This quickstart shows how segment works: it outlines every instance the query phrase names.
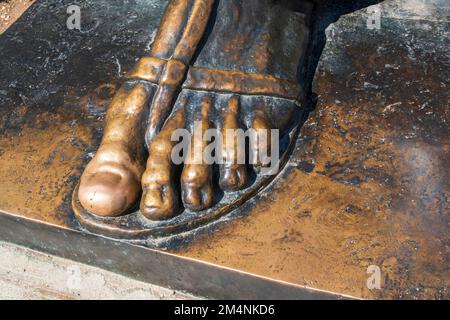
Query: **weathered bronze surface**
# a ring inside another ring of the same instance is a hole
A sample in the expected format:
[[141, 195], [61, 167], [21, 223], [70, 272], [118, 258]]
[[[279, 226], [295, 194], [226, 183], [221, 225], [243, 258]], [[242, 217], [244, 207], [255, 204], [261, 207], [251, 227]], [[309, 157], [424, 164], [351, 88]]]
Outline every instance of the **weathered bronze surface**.
[[[105, 111], [117, 92], [125, 71], [133, 69], [137, 57], [145, 56], [166, 5], [166, 1], [152, 1], [153, 7], [144, 7], [140, 1], [124, 7], [107, 1], [97, 0], [83, 4], [85, 33], [65, 30], [65, 7], [70, 1], [40, 1], [0, 38], [0, 176], [2, 180], [0, 196], [0, 238], [163, 285], [213, 297], [330, 297], [325, 293], [307, 290], [303, 286], [366, 298], [448, 298], [449, 276], [448, 266], [449, 130], [447, 41], [449, 34], [442, 8], [434, 18], [401, 16], [393, 4], [383, 3], [382, 29], [368, 29], [365, 11], [345, 16], [328, 28], [326, 44], [324, 29], [340, 15], [350, 12], [356, 8], [328, 6], [314, 28], [315, 50], [324, 49], [314, 81], [314, 91], [318, 96], [318, 105], [302, 128], [294, 151], [283, 173], [258, 195], [227, 216], [226, 220], [162, 242], [148, 241], [145, 245], [164, 247], [173, 255], [88, 234], [78, 225], [71, 208], [72, 193], [83, 170], [100, 144]], [[382, 290], [369, 290], [366, 285], [368, 265], [380, 266], [382, 274]], [[228, 69], [225, 62], [214, 67], [203, 63], [194, 67], [218, 70]], [[221, 267], [225, 267], [285, 282], [273, 282]], [[265, 73], [256, 66], [243, 72]], [[285, 76], [279, 70], [272, 73], [277, 78]], [[122, 24], [116, 22], [125, 16], [130, 17]], [[231, 99], [230, 112], [236, 107]]]

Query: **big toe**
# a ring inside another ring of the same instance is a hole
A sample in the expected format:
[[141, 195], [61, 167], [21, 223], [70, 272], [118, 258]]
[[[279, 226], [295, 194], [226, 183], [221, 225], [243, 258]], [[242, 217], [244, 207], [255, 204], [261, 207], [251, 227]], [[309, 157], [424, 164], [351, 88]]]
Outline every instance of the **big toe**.
[[121, 175], [116, 173], [106, 172], [98, 172], [85, 177], [83, 176], [80, 182], [80, 186], [78, 192], [79, 201], [84, 208], [90, 212], [99, 216], [110, 217], [119, 216], [130, 208], [135, 202], [139, 193], [140, 186], [137, 180], [128, 175]]

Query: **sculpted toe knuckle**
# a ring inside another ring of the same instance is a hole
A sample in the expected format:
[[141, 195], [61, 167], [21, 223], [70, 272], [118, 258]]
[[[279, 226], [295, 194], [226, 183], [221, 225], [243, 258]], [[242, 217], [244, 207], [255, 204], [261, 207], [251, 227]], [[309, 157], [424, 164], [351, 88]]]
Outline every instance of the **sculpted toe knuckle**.
[[151, 143], [150, 148], [150, 152], [153, 153], [161, 153], [168, 152], [171, 148], [171, 142], [164, 139], [158, 138]]
[[182, 179], [185, 184], [194, 185], [199, 185], [203, 184], [207, 177], [206, 173], [199, 169], [192, 169], [190, 170], [189, 170], [183, 174]]

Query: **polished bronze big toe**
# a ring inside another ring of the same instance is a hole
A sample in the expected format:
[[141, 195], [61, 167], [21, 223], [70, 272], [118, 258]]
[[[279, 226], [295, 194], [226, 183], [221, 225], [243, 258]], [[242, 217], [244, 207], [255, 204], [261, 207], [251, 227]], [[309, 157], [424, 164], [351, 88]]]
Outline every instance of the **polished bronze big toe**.
[[110, 217], [121, 215], [134, 205], [141, 193], [140, 182], [141, 175], [144, 170], [145, 153], [144, 132], [142, 123], [144, 120], [145, 110], [152, 92], [150, 87], [140, 84], [134, 84], [126, 83], [118, 92], [112, 102], [108, 111], [106, 125], [103, 138], [99, 149], [84, 171], [81, 177], [78, 192], [79, 201], [84, 208], [95, 215]]
[[[78, 194], [80, 202], [84, 208], [97, 215], [101, 216], [110, 217], [119, 216], [131, 207], [136, 201], [140, 192], [140, 188], [139, 179], [125, 169], [115, 165], [101, 168], [99, 172], [89, 175], [83, 176], [81, 180]], [[103, 173], [101, 170], [105, 170]]]

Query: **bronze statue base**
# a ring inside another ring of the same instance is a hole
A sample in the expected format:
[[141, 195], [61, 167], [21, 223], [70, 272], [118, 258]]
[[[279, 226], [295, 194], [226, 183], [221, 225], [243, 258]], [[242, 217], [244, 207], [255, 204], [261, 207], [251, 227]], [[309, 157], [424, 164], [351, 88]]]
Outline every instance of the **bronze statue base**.
[[[72, 2], [43, 0], [34, 4], [24, 16], [0, 37], [0, 178], [0, 239], [110, 270], [144, 281], [212, 298], [284, 299], [353, 297], [380, 299], [449, 299], [448, 245], [449, 165], [448, 63], [446, 65], [448, 30], [444, 8], [439, 9], [439, 1], [428, 2], [434, 17], [408, 15], [393, 3], [382, 3], [381, 29], [366, 27], [371, 14], [363, 10], [342, 17], [333, 25], [335, 8], [326, 13], [317, 30], [317, 48], [324, 47], [314, 82], [314, 91], [318, 96], [317, 106], [303, 126], [284, 171], [268, 187], [218, 223], [176, 235], [159, 243], [116, 240], [87, 232], [77, 221], [72, 210], [72, 193], [84, 168], [100, 143], [105, 110], [118, 88], [118, 80], [135, 65], [134, 57], [144, 56], [165, 5], [164, 1], [154, 0], [151, 8], [129, 3], [125, 6], [106, 0], [83, 1], [82, 8], [86, 29], [82, 32], [66, 30], [61, 6]], [[381, 273], [381, 289], [367, 288], [368, 266], [379, 266]]]

